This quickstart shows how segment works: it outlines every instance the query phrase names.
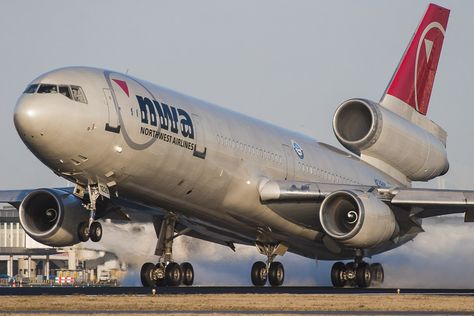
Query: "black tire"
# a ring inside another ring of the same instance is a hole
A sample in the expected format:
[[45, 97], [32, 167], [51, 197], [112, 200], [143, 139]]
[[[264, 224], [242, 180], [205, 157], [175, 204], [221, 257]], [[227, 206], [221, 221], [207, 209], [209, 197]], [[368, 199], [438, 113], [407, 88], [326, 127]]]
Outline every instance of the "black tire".
[[356, 270], [356, 280], [357, 286], [361, 288], [365, 288], [370, 287], [372, 278], [370, 266], [366, 263], [364, 262], [359, 264]]
[[283, 284], [284, 280], [284, 268], [282, 263], [278, 262], [272, 262], [269, 269], [268, 276], [269, 282], [271, 286], [280, 286]]
[[179, 286], [181, 282], [182, 278], [182, 272], [179, 264], [175, 262], [170, 262], [166, 267], [165, 271], [165, 275], [166, 285], [171, 286]]
[[90, 239], [94, 242], [98, 242], [101, 240], [103, 231], [100, 223], [96, 221], [94, 221], [90, 226]]
[[266, 264], [262, 261], [258, 261], [253, 264], [251, 271], [251, 279], [254, 286], [264, 286], [266, 282], [267, 278]]
[[378, 285], [382, 284], [384, 280], [384, 273], [383, 266], [379, 263], [375, 263], [370, 265], [371, 274], [372, 278], [372, 282], [377, 284]]
[[182, 273], [182, 281], [183, 285], [190, 286], [193, 284], [194, 278], [194, 270], [192, 265], [188, 262], [185, 262], [180, 265]]
[[332, 266], [331, 273], [331, 281], [334, 287], [339, 288], [339, 287], [343, 287], [345, 284], [344, 273], [346, 272], [346, 268], [343, 262], [337, 262]]
[[89, 224], [86, 222], [81, 222], [78, 227], [78, 236], [80, 241], [82, 242], [86, 242], [88, 241], [90, 237], [90, 233]]
[[155, 282], [152, 277], [152, 273], [155, 266], [153, 263], [146, 263], [142, 266], [140, 274], [141, 282], [144, 287], [155, 287]]

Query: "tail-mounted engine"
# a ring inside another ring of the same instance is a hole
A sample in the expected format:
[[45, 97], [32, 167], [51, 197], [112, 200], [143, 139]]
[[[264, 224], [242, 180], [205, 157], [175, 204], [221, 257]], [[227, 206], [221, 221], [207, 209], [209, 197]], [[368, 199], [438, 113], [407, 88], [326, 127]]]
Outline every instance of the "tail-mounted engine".
[[20, 222], [26, 233], [35, 240], [43, 244], [56, 247], [70, 246], [80, 242], [78, 234], [78, 227], [80, 223], [89, 221], [89, 212], [85, 210], [80, 199], [70, 193], [55, 189], [40, 189], [29, 193], [20, 205], [19, 214]]
[[[342, 103], [336, 111], [333, 120], [333, 128], [336, 136], [341, 144], [355, 154], [360, 154], [377, 159], [399, 171], [411, 181], [426, 181], [446, 173], [449, 169], [445, 141], [436, 136], [431, 132], [383, 107], [376, 103], [365, 99], [351, 99]], [[441, 130], [436, 124], [424, 118], [415, 118], [426, 125], [433, 126]]]
[[320, 221], [325, 233], [343, 245], [356, 248], [368, 248], [376, 246], [392, 238], [398, 231], [398, 224], [391, 209], [374, 195], [370, 193], [355, 193], [351, 191], [335, 191], [325, 198], [320, 208]]

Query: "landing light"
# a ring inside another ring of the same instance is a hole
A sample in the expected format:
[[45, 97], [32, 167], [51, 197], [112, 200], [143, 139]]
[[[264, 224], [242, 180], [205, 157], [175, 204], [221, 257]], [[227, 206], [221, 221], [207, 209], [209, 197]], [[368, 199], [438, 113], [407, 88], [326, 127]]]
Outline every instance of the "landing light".
[[123, 149], [121, 146], [115, 146], [114, 148], [117, 153], [122, 153]]

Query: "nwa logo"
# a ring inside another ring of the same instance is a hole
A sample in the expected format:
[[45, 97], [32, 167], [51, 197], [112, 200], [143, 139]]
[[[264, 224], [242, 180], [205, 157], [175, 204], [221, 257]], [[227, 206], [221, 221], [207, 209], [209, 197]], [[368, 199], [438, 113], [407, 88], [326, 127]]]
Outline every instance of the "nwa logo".
[[293, 140], [291, 140], [292, 146], [295, 152], [298, 156], [300, 159], [304, 159], [304, 152], [302, 148], [298, 143]]
[[156, 127], [161, 127], [161, 129], [177, 134], [180, 133], [184, 138], [194, 139], [194, 130], [193, 123], [189, 114], [185, 110], [168, 105], [164, 103], [161, 103], [155, 100], [150, 100], [149, 98], [136, 95], [137, 100], [140, 108], [141, 116], [141, 122]]

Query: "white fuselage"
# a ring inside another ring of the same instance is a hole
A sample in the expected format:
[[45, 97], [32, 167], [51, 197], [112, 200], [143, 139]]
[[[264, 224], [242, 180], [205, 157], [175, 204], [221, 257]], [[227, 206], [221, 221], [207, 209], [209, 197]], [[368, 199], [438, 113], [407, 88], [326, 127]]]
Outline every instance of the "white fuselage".
[[39, 77], [32, 82], [81, 86], [88, 103], [73, 101], [60, 93], [24, 94], [17, 104], [15, 122], [22, 138], [35, 155], [57, 174], [82, 185], [100, 182], [108, 185], [110, 190], [121, 197], [186, 216], [190, 220], [208, 223], [221, 232], [226, 231], [238, 242], [249, 243], [257, 238], [260, 231], [267, 231], [272, 238], [286, 241], [290, 250], [306, 256], [327, 259], [333, 258], [318, 239], [320, 228], [318, 221], [318, 209], [304, 204], [296, 204], [286, 210], [276, 212], [273, 207], [260, 201], [258, 190], [261, 180], [289, 180], [374, 186], [401, 186], [396, 180], [352, 155], [318, 142], [311, 138], [125, 75], [98, 69], [73, 67], [54, 71]]

